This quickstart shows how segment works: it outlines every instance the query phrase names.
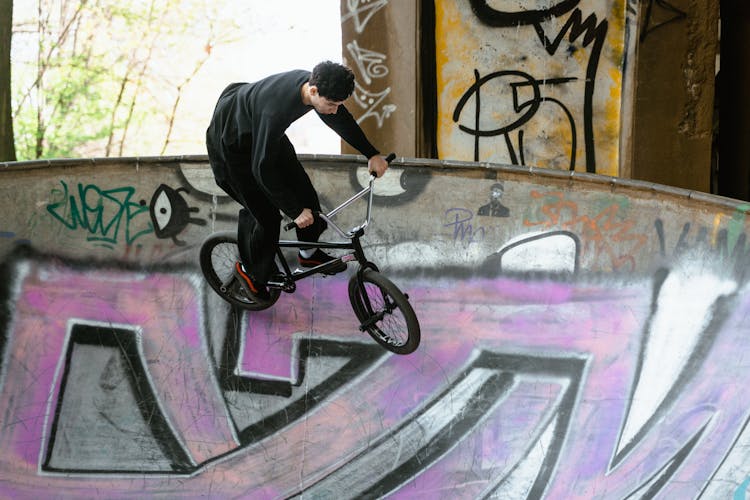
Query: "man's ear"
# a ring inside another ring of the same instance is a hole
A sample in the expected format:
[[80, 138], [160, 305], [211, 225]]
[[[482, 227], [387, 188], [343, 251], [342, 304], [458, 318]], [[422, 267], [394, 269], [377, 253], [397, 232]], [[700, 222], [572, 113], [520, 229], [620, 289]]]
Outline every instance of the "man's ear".
[[311, 96], [317, 96], [318, 94], [318, 90], [317, 86], [313, 85], [308, 85], [308, 91]]

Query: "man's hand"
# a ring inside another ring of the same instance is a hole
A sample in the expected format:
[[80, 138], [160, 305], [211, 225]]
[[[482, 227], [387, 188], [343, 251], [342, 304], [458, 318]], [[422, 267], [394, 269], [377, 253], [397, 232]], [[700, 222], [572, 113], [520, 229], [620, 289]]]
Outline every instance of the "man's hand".
[[385, 160], [381, 155], [375, 155], [369, 159], [368, 164], [368, 169], [371, 174], [375, 174], [378, 178], [382, 176], [388, 168], [388, 164]]
[[304, 208], [302, 212], [298, 217], [294, 219], [295, 224], [300, 228], [303, 228], [311, 225], [314, 221], [314, 217], [312, 211], [308, 208]]

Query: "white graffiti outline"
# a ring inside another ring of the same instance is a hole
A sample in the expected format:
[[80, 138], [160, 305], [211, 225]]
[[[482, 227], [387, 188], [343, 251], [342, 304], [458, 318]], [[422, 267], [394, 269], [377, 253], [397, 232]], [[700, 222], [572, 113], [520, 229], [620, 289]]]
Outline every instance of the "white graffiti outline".
[[366, 26], [375, 13], [384, 7], [388, 4], [388, 0], [347, 0], [346, 5], [348, 13], [342, 16], [341, 21], [342, 24], [349, 19], [354, 19], [355, 30], [359, 35], [363, 32]]
[[346, 45], [347, 49], [351, 55], [363, 79], [368, 85], [372, 83], [373, 78], [381, 78], [389, 75], [389, 69], [384, 63], [387, 56], [381, 53], [367, 49], [364, 49], [359, 46], [356, 39]]
[[378, 123], [378, 128], [382, 128], [384, 120], [389, 117], [398, 107], [393, 104], [383, 104], [380, 113], [374, 109], [379, 106], [391, 92], [390, 86], [381, 92], [377, 93], [370, 92], [364, 89], [357, 83], [355, 83], [355, 90], [353, 97], [355, 101], [361, 108], [367, 111], [356, 120], [359, 125], [368, 117], [374, 117]]

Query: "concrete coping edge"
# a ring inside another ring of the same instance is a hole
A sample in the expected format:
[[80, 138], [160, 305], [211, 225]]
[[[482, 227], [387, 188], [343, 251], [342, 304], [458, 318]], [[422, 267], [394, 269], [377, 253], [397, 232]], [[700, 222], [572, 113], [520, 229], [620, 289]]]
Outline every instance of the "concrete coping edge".
[[[745, 212], [750, 212], [750, 202], [728, 198], [707, 193], [643, 181], [621, 178], [598, 174], [544, 168], [540, 167], [512, 165], [487, 162], [472, 162], [468, 161], [397, 157], [394, 161], [394, 165], [445, 170], [489, 170], [527, 176], [563, 180], [567, 179], [571, 183], [583, 182], [610, 186], [610, 191], [624, 189], [657, 195], [666, 195], [693, 201], [722, 206]], [[170, 156], [119, 157], [67, 158], [10, 162], [0, 162], [0, 171], [37, 169], [51, 167], [67, 167], [105, 165], [131, 163], [136, 166], [177, 164], [184, 163], [208, 163], [208, 155], [176, 155]], [[299, 154], [300, 161], [307, 162], [345, 163], [366, 163], [366, 159], [363, 155], [343, 154]]]

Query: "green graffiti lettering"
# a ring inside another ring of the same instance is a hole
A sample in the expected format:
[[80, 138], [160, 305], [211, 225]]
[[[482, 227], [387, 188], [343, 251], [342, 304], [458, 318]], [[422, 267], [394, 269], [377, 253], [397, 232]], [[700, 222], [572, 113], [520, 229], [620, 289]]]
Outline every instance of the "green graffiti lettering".
[[131, 233], [131, 225], [135, 219], [143, 213], [148, 211], [148, 206], [132, 201], [135, 191], [134, 187], [123, 187], [110, 190], [103, 190], [94, 185], [88, 185], [78, 184], [77, 196], [70, 193], [68, 186], [64, 181], [60, 181], [63, 188], [61, 193], [57, 188], [51, 193], [60, 201], [55, 201], [47, 205], [47, 211], [67, 228], [71, 230], [83, 229], [90, 233], [86, 240], [108, 244], [116, 244], [121, 236], [121, 232], [124, 227], [124, 237], [127, 244], [131, 244], [140, 237], [153, 232], [153, 227], [149, 221], [146, 225], [147, 229]]

